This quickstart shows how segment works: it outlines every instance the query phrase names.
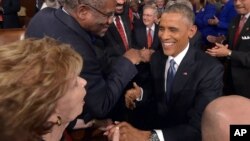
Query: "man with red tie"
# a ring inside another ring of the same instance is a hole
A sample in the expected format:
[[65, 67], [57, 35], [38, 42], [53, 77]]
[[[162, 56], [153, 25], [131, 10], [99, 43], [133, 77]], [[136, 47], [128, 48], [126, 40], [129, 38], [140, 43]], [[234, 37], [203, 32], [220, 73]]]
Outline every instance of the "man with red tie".
[[[117, 58], [118, 58], [124, 54], [133, 47], [131, 31], [129, 16], [129, 6], [126, 2], [125, 0], [116, 0], [115, 12], [115, 16], [112, 18], [113, 22], [109, 27], [104, 37], [105, 51], [103, 52], [105, 52], [107, 56], [106, 67], [106, 73], [110, 73], [111, 71], [112, 66], [117, 63]], [[109, 117], [110, 117], [114, 120], [126, 120], [127, 115], [123, 100], [125, 98], [121, 98], [120, 101], [116, 105]], [[125, 87], [124, 91], [124, 93], [126, 89]]]
[[234, 3], [238, 16], [234, 19], [229, 27], [229, 31], [228, 36], [226, 42], [228, 43], [224, 45], [222, 44], [216, 43], [216, 46], [211, 49], [208, 49], [207, 52], [210, 55], [216, 57], [227, 57], [227, 72], [225, 75], [225, 82], [227, 87], [225, 87], [225, 93], [228, 94], [236, 94], [244, 96], [250, 98], [250, 81], [249, 77], [250, 73], [250, 22], [249, 18], [250, 14], [250, 0], [235, 0]]
[[[142, 18], [143, 24], [137, 25], [134, 29], [132, 33], [133, 37], [133, 42], [135, 46], [135, 48], [140, 49], [144, 49], [144, 50], [148, 49], [152, 51], [155, 51], [161, 49], [161, 46], [160, 41], [158, 35], [159, 27], [155, 22], [158, 18], [158, 13], [157, 8], [155, 5], [149, 4], [145, 4], [143, 8], [143, 13]], [[140, 64], [136, 66], [138, 70], [138, 73], [134, 79], [134, 82], [138, 85], [144, 89], [147, 89], [144, 94], [144, 98], [148, 97], [149, 100], [152, 95], [151, 84], [152, 86], [152, 79], [150, 69], [150, 65], [147, 61], [146, 63], [140, 63]], [[146, 124], [145, 124], [148, 120], [146, 119], [153, 115], [148, 114], [149, 109], [144, 107], [143, 105], [150, 105], [150, 100], [148, 101], [137, 102], [137, 108], [134, 110], [129, 112], [130, 114], [129, 122], [135, 126], [139, 128], [144, 128], [150, 125]]]
[[156, 24], [155, 23], [155, 22], [157, 19], [158, 14], [157, 7], [153, 5], [149, 4], [145, 4], [143, 8], [143, 14], [142, 19], [143, 21], [143, 25], [137, 26], [135, 28], [133, 32], [133, 37], [135, 46], [140, 49], [145, 48], [157, 50], [161, 47], [159, 38], [158, 37], [159, 26]]

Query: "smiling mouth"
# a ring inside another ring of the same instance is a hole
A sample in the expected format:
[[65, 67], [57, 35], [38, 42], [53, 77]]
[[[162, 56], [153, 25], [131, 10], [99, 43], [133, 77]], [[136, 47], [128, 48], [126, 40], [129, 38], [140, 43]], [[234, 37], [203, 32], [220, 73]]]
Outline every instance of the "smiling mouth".
[[171, 47], [176, 43], [171, 42], [165, 43], [167, 42], [163, 43], [162, 42], [163, 47]]

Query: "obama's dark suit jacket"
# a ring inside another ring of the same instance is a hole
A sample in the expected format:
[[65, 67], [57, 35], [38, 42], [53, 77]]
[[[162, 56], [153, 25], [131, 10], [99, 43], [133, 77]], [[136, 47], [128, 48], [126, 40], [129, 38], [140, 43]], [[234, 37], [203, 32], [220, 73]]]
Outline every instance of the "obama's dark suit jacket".
[[210, 102], [221, 95], [222, 95], [223, 82], [222, 78], [224, 70], [222, 65], [215, 59], [200, 51], [191, 47], [191, 43], [189, 49], [180, 64], [174, 78], [173, 83], [172, 93], [173, 97], [171, 98], [170, 102], [166, 103], [166, 95], [164, 87], [165, 83], [164, 73], [166, 72], [165, 67], [168, 56], [164, 55], [162, 49], [153, 54], [150, 64], [154, 82], [154, 93], [156, 113], [155, 118], [152, 122], [159, 123], [155, 128], [158, 129], [162, 129], [165, 140], [170, 141], [201, 141], [201, 117], [205, 107]]

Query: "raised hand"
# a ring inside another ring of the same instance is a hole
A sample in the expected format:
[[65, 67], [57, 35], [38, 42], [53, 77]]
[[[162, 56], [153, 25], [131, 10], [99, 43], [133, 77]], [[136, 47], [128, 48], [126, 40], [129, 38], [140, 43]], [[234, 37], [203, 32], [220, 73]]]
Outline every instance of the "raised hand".
[[135, 88], [132, 88], [126, 91], [125, 98], [125, 103], [127, 108], [133, 110], [135, 107], [136, 109], [136, 104], [135, 104], [137, 97], [138, 99], [141, 95], [141, 89], [134, 81], [133, 83], [133, 87]]

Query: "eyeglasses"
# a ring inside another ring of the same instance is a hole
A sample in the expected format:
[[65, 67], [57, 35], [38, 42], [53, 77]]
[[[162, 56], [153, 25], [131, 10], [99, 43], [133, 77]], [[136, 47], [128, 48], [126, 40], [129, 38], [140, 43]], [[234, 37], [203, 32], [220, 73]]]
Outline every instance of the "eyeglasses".
[[108, 14], [104, 13], [96, 8], [88, 4], [84, 4], [87, 6], [91, 8], [97, 12], [101, 14], [106, 17], [108, 18], [106, 19], [113, 19], [113, 18], [115, 14], [115, 12], [107, 13]]

